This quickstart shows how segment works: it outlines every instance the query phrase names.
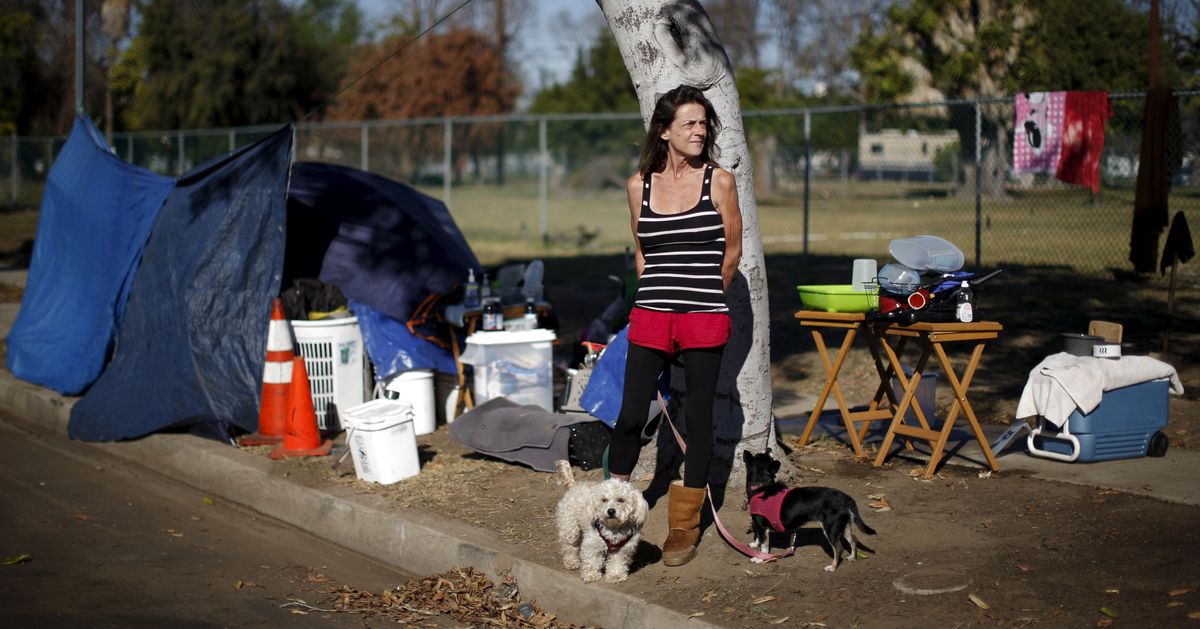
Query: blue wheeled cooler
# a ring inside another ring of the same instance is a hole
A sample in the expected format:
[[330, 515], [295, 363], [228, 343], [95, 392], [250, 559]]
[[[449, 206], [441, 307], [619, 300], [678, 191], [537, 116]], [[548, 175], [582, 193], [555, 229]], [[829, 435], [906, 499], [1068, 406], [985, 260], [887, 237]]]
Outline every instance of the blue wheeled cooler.
[[1042, 418], [1027, 438], [1028, 451], [1038, 456], [1070, 462], [1089, 462], [1163, 455], [1167, 448], [1167, 438], [1161, 431], [1168, 424], [1168, 399], [1169, 381], [1157, 380], [1132, 385], [1104, 392], [1101, 403], [1086, 416], [1077, 409], [1070, 415], [1066, 424], [1059, 428]]

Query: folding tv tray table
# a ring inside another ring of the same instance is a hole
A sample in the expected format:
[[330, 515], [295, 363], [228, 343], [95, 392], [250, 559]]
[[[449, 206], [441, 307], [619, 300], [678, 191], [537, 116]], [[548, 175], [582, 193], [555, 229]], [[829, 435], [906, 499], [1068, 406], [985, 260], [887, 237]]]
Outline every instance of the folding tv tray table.
[[[1003, 329], [1000, 323], [989, 321], [978, 321], [967, 323], [955, 322], [902, 324], [890, 322], [874, 323], [875, 333], [884, 342], [880, 343], [888, 357], [891, 369], [903, 388], [903, 393], [874, 463], [876, 467], [883, 464], [897, 435], [904, 437], [906, 447], [911, 449], [911, 439], [926, 441], [931, 447], [930, 459], [922, 477], [927, 480], [931, 478], [939, 463], [960, 410], [966, 418], [991, 470], [998, 471], [999, 467], [986, 436], [983, 432], [968, 399], [967, 392], [987, 343], [997, 338]], [[940, 430], [931, 429], [920, 407], [914, 402], [916, 391], [931, 354], [935, 355], [954, 393], [954, 400]], [[946, 350], [951, 345], [965, 342], [975, 343], [960, 378], [957, 374]], [[916, 339], [922, 348], [911, 377], [905, 376], [901, 358], [905, 339]], [[905, 422], [906, 412], [911, 404], [919, 426], [914, 426]], [[894, 349], [887, 341], [890, 336], [899, 339]]]
[[[795, 313], [795, 317], [802, 326], [809, 328], [827, 375], [800, 440], [800, 446], [807, 444], [818, 421], [830, 392], [834, 395], [850, 443], [857, 457], [866, 457], [862, 444], [872, 422], [891, 419], [897, 402], [891, 387], [887, 385], [892, 373], [892, 367], [884, 364], [878, 349], [879, 342], [872, 324], [864, 313], [841, 313], [821, 311], [802, 310]], [[850, 411], [837, 381], [845, 360], [856, 337], [860, 331], [866, 341], [880, 379], [880, 384], [865, 411]], [[845, 329], [845, 335], [832, 362], [823, 336], [827, 332], [834, 332]], [[906, 343], [907, 339], [901, 339], [900, 344]]]
[[[1000, 323], [984, 321], [965, 323], [958, 322], [901, 324], [896, 322], [871, 320], [865, 313], [840, 313], [801, 310], [794, 317], [810, 330], [827, 375], [800, 440], [802, 446], [808, 442], [830, 393], [835, 396], [848, 439], [857, 457], [865, 457], [863, 442], [872, 422], [890, 420], [885, 438], [873, 465], [880, 466], [888, 456], [896, 436], [902, 437], [906, 449], [913, 450], [913, 440], [926, 441], [932, 450], [923, 477], [931, 478], [940, 461], [951, 432], [960, 412], [965, 416], [992, 470], [999, 468], [967, 397], [967, 392], [987, 343], [997, 338], [1002, 330]], [[838, 382], [839, 374], [855, 338], [860, 331], [866, 340], [879, 378], [879, 384], [866, 410], [850, 412]], [[932, 429], [915, 397], [922, 376], [931, 355], [935, 355], [951, 386], [955, 399], [939, 431]], [[975, 342], [961, 378], [957, 376], [946, 349], [952, 345], [969, 341]], [[922, 348], [911, 376], [906, 376], [902, 357], [909, 339], [914, 339]], [[846, 334], [834, 359], [830, 360], [823, 333], [845, 329]], [[898, 400], [889, 384], [893, 376], [903, 388]], [[918, 425], [911, 425], [905, 421], [910, 406]]]

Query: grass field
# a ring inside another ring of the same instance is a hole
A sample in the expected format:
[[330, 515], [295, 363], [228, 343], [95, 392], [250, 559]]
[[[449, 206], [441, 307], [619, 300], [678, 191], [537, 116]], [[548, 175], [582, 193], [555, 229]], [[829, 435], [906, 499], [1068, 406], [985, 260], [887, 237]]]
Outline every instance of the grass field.
[[[1090, 274], [1107, 274], [1110, 269], [1126, 269], [1133, 200], [1132, 189], [1103, 189], [1097, 197], [1077, 188], [1052, 187], [1013, 191], [1005, 199], [983, 199], [981, 241], [982, 264], [985, 268], [1009, 265], [1066, 267]], [[516, 184], [504, 187], [468, 186], [454, 188], [451, 198], [452, 214], [480, 258], [489, 264], [511, 258], [619, 252], [632, 243], [623, 190], [586, 193], [552, 192], [547, 203], [548, 242], [541, 241], [537, 186]], [[871, 257], [887, 262], [889, 241], [926, 232], [948, 239], [964, 251], [969, 267], [975, 263], [975, 205], [973, 196], [958, 197], [944, 188], [888, 182], [834, 182], [816, 182], [810, 195], [809, 226], [809, 253], [813, 255]], [[766, 253], [802, 253], [804, 240], [803, 195], [782, 194], [758, 201], [757, 218]], [[1184, 210], [1191, 225], [1200, 225], [1200, 190], [1173, 190], [1171, 211]], [[441, 189], [428, 189], [428, 193], [440, 196]]]

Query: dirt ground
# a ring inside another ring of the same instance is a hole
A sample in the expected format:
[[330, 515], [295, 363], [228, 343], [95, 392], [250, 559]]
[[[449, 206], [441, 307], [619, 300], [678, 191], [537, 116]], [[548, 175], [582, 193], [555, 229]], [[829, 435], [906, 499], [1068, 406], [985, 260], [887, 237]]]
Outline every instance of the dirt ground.
[[[578, 585], [621, 588], [673, 609], [727, 626], [767, 625], [853, 627], [940, 626], [1105, 626], [1111, 622], [1140, 626], [1179, 626], [1200, 611], [1200, 570], [1193, 550], [1200, 541], [1200, 509], [1112, 491], [1048, 482], [1002, 471], [981, 479], [980, 469], [947, 465], [929, 482], [914, 478], [915, 464], [899, 461], [877, 468], [856, 459], [842, 444], [823, 439], [791, 453], [802, 483], [836, 487], [856, 498], [865, 519], [879, 534], [864, 541], [876, 553], [843, 565], [833, 574], [822, 571], [830, 559], [816, 527], [805, 530], [795, 556], [757, 566], [725, 544], [712, 526], [705, 530], [698, 558], [684, 567], [665, 568], [649, 543], [639, 549], [639, 567], [623, 585]], [[338, 484], [389, 497], [398, 509], [415, 509], [496, 531], [511, 544], [514, 554], [558, 568], [552, 510], [562, 493], [553, 476], [476, 455], [449, 437], [444, 428], [419, 439], [423, 468], [419, 476], [387, 487], [358, 482], [348, 464], [334, 473], [326, 460], [287, 461], [289, 478], [317, 486]], [[743, 488], [730, 486], [720, 513], [727, 527], [744, 542], [748, 540]], [[665, 502], [651, 493], [652, 513], [644, 535], [653, 545], [665, 538]], [[599, 471], [575, 471], [580, 479], [599, 479]]]
[[[977, 468], [944, 466], [931, 482], [913, 478], [914, 464], [899, 461], [877, 468], [856, 459], [844, 445], [824, 439], [799, 449], [792, 436], [784, 437], [801, 483], [837, 487], [854, 497], [877, 535], [865, 541], [875, 552], [830, 574], [821, 569], [830, 561], [815, 527], [802, 537], [796, 555], [767, 565], [754, 565], [724, 543], [711, 526], [705, 530], [698, 559], [680, 568], [663, 567], [652, 546], [665, 538], [665, 508], [657, 491], [647, 492], [653, 507], [637, 569], [625, 584], [578, 586], [618, 588], [717, 624], [852, 627], [942, 626], [1183, 626], [1200, 617], [1200, 570], [1195, 559], [1200, 536], [1200, 509], [1112, 491], [1038, 480], [1005, 470], [982, 479]], [[1078, 278], [1069, 268], [1009, 268], [980, 294], [982, 316], [1003, 323], [1005, 331], [984, 356], [970, 398], [982, 422], [1009, 425], [1028, 372], [1046, 355], [1060, 350], [1063, 332], [1084, 332], [1089, 319], [1117, 320], [1126, 326], [1124, 353], [1160, 356], [1166, 329], [1164, 280], [1158, 276], [1130, 277], [1114, 270], [1112, 278]], [[419, 439], [423, 471], [416, 477], [386, 488], [357, 481], [349, 461], [333, 472], [327, 459], [284, 461], [289, 477], [313, 486], [345, 485], [390, 498], [398, 510], [417, 510], [496, 531], [512, 545], [512, 552], [545, 565], [558, 567], [552, 511], [562, 491], [551, 475], [474, 454], [439, 430]], [[796, 419], [810, 409], [824, 374], [809, 336], [792, 317], [800, 305], [793, 285], [839, 283], [849, 259], [779, 255], [768, 258], [773, 390], [781, 419]], [[1187, 394], [1171, 398], [1168, 432], [1172, 448], [1200, 449], [1200, 267], [1190, 269], [1180, 283], [1171, 346]], [[620, 271], [620, 256], [581, 256], [548, 263], [546, 283], [561, 324], [556, 360], [566, 362], [577, 331], [585, 327], [615, 294], [604, 273]], [[840, 381], [851, 404], [865, 402], [876, 380], [865, 351], [851, 353]], [[729, 486], [720, 512], [727, 527], [744, 542], [748, 539], [742, 487]], [[945, 409], [950, 387], [942, 385], [938, 395]], [[598, 480], [597, 471], [577, 475]], [[20, 299], [16, 290], [1, 300]]]

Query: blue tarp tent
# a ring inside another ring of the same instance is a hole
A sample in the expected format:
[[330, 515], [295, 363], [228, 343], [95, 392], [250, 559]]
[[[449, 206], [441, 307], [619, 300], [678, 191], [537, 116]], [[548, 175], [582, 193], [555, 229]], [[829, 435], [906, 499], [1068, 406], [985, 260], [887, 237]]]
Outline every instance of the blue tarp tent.
[[453, 288], [477, 262], [444, 205], [402, 184], [350, 168], [318, 164], [290, 164], [293, 132], [288, 126], [265, 139], [207, 163], [174, 181], [117, 161], [90, 122], [81, 117], [54, 167], [44, 202], [24, 303], [9, 339], [9, 368], [16, 376], [67, 393], [87, 392], [72, 410], [69, 433], [85, 441], [130, 439], [166, 429], [190, 429], [223, 439], [233, 430], [255, 430], [270, 306], [285, 277], [318, 277], [339, 284], [347, 296], [371, 307], [373, 358], [392, 369], [447, 368], [444, 351], [408, 333], [403, 322], [421, 297]]
[[482, 268], [443, 203], [404, 184], [354, 168], [330, 164], [302, 162], [295, 164], [289, 194], [289, 253], [287, 276], [313, 277], [299, 259], [328, 241], [319, 269], [319, 280], [339, 286], [345, 296], [399, 321], [408, 321], [414, 306], [429, 293], [444, 293], [463, 281], [469, 268], [481, 274]]
[[231, 426], [250, 432], [256, 429], [270, 305], [279, 290], [284, 252], [287, 183], [293, 133], [288, 126], [266, 138], [200, 167], [180, 178], [160, 211], [133, 282], [125, 318], [120, 322], [113, 360], [82, 399], [72, 408], [69, 432], [72, 437], [87, 440], [115, 440], [139, 437], [164, 429], [197, 427], [208, 435], [227, 438]]
[[86, 389], [102, 372], [124, 305], [138, 258], [163, 201], [174, 186], [174, 180], [125, 163], [111, 153], [99, 132], [89, 120], [79, 117], [47, 180], [23, 303], [7, 339], [7, 368], [17, 377], [71, 396]]

